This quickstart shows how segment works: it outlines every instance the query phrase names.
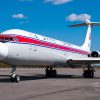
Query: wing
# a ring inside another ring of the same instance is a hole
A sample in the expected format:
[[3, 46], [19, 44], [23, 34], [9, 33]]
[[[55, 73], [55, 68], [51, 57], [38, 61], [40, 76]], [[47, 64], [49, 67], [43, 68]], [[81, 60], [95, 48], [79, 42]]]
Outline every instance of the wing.
[[75, 58], [69, 59], [68, 58], [67, 63], [72, 64], [78, 65], [76, 64], [81, 65], [96, 64], [100, 64], [100, 58], [87, 57], [85, 58]]

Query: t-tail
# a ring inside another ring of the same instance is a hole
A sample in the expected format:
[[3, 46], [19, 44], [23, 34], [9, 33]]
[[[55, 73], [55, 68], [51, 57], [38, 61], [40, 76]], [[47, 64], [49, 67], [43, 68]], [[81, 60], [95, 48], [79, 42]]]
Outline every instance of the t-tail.
[[84, 26], [88, 26], [88, 27], [85, 40], [82, 46], [81, 45], [82, 49], [83, 49], [89, 52], [90, 52], [91, 44], [91, 30], [93, 26], [100, 26], [100, 22], [91, 22], [90, 20], [86, 20], [86, 22], [84, 23], [72, 25], [69, 26], [72, 27], [77, 27]]

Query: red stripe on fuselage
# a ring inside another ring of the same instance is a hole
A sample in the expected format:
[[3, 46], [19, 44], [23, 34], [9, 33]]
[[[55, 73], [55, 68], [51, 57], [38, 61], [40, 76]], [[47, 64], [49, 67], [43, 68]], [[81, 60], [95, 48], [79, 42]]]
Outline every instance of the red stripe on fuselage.
[[19, 42], [23, 43], [21, 42], [29, 43], [33, 44], [47, 47], [51, 48], [60, 49], [61, 50], [73, 52], [86, 55], [90, 53], [89, 52], [81, 50], [74, 48], [66, 46], [64, 46], [57, 44], [52, 43], [45, 41], [37, 39], [27, 37], [21, 36], [17, 35], [19, 36], [15, 36], [18, 38]]

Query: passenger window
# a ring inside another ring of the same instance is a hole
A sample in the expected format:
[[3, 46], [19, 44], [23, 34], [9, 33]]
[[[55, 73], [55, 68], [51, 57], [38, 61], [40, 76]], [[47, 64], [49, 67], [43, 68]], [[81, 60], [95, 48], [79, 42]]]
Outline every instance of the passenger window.
[[38, 39], [37, 35], [35, 35], [35, 38]]

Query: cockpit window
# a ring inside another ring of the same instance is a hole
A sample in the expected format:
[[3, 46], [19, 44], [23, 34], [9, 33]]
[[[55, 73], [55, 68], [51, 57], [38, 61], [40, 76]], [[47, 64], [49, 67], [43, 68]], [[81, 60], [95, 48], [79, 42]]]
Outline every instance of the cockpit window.
[[5, 38], [6, 41], [9, 41], [9, 38]]
[[4, 40], [4, 37], [2, 37], [1, 40]]
[[13, 41], [13, 38], [10, 38], [10, 41]]
[[6, 36], [0, 36], [0, 42], [12, 42], [10, 41], [18, 42], [18, 39], [16, 37], [8, 36], [10, 37]]

